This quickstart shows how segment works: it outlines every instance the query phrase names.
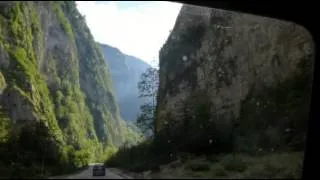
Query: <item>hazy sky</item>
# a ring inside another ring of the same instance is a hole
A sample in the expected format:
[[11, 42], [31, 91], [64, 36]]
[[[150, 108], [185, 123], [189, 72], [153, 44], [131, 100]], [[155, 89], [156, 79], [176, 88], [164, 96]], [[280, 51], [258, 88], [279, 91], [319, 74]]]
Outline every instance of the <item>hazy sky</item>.
[[150, 63], [154, 59], [158, 60], [158, 53], [160, 49], [165, 42], [174, 24], [181, 7], [181, 4], [169, 2], [161, 1], [146, 2], [142, 1], [104, 1], [106, 2], [98, 1], [77, 1], [77, 7], [81, 14], [85, 15], [87, 24], [90, 29], [92, 34], [97, 42], [108, 44], [120, 49], [124, 53], [135, 56]]

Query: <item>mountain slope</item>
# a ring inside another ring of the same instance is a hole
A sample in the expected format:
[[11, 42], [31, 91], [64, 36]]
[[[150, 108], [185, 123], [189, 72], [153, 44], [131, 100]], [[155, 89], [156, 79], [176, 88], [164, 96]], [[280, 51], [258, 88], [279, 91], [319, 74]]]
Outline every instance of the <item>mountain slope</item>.
[[143, 99], [139, 98], [139, 94], [137, 85], [140, 79], [141, 74], [148, 68], [152, 66], [139, 59], [132, 56], [126, 55], [116, 48], [110, 46], [105, 44], [99, 44], [101, 47], [104, 54], [105, 60], [110, 67], [111, 74], [114, 84], [115, 88], [115, 92], [122, 116], [125, 120], [130, 121], [135, 121], [137, 117], [139, 110], [140, 106], [144, 101]]
[[[0, 4], [0, 91], [1, 150], [2, 156], [1, 163], [13, 169], [8, 163], [12, 162], [21, 163], [29, 168], [34, 167], [38, 172], [37, 165], [41, 162], [46, 162], [50, 168], [62, 168], [58, 172], [66, 170], [65, 166], [72, 167], [81, 167], [90, 161], [101, 160], [103, 154], [107, 152], [109, 148], [119, 146], [125, 142], [129, 132], [131, 140], [138, 137], [121, 118], [114, 93], [112, 80], [108, 69], [99, 48], [94, 41], [85, 21], [76, 8], [75, 2], [9, 2]], [[31, 173], [30, 169], [25, 173]]]

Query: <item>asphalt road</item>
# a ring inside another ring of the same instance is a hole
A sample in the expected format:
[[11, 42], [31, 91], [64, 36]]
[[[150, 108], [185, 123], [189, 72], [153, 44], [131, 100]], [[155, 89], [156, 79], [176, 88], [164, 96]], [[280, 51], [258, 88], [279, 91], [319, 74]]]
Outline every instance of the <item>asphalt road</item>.
[[54, 177], [49, 178], [52, 179], [134, 179], [134, 178], [124, 174], [119, 170], [114, 168], [106, 168], [106, 175], [104, 176], [92, 176], [92, 171], [93, 165], [89, 165], [89, 167], [80, 172], [74, 174], [62, 176]]

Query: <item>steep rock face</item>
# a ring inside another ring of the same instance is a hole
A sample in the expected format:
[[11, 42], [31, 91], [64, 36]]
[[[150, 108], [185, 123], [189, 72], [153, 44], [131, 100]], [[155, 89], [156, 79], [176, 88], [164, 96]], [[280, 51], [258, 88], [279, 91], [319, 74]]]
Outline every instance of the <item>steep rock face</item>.
[[0, 95], [1, 95], [3, 91], [6, 87], [7, 86], [6, 83], [5, 79], [2, 73], [0, 71]]
[[[259, 147], [272, 148], [279, 148], [285, 146], [302, 149], [305, 137], [312, 70], [312, 39], [306, 30], [295, 24], [278, 20], [227, 11], [184, 5], [181, 10], [173, 30], [160, 52], [160, 83], [158, 96], [157, 117], [156, 127], [158, 134], [163, 133], [170, 138], [176, 138], [177, 143], [183, 143], [177, 137], [189, 137], [188, 141], [191, 146], [208, 147], [223, 147], [228, 148], [233, 147], [243, 151]], [[283, 136], [284, 132], [289, 132]]]
[[114, 82], [116, 98], [120, 108], [121, 114], [124, 119], [128, 121], [135, 121], [139, 112], [139, 107], [144, 103], [143, 99], [139, 98], [138, 86], [137, 85], [140, 79], [141, 74], [148, 68], [151, 66], [139, 59], [122, 53], [122, 52], [117, 49], [105, 44], [100, 44], [101, 48], [104, 53], [105, 60], [110, 67], [110, 71], [112, 76], [113, 83]]
[[[25, 133], [34, 130], [33, 134], [37, 132], [44, 136], [48, 136], [48, 148], [56, 152], [48, 152], [52, 161], [62, 163], [74, 162], [76, 166], [84, 165], [88, 161], [100, 158], [105, 148], [113, 145], [118, 146], [125, 142], [125, 135], [131, 132], [125, 122], [121, 119], [118, 106], [114, 94], [111, 76], [99, 48], [94, 41], [84, 19], [77, 10], [74, 2], [65, 2], [8, 2], [0, 5], [0, 108], [1, 134], [5, 134], [10, 131], [8, 124], [2, 122], [10, 122], [15, 132]], [[35, 134], [35, 140], [21, 136], [14, 137], [26, 141], [14, 151], [30, 152], [41, 154], [44, 150], [35, 145], [30, 146], [27, 142], [34, 143], [41, 139]], [[131, 140], [135, 135], [131, 133]], [[32, 159], [30, 154], [30, 162], [36, 159]], [[30, 127], [37, 127], [36, 129]]]

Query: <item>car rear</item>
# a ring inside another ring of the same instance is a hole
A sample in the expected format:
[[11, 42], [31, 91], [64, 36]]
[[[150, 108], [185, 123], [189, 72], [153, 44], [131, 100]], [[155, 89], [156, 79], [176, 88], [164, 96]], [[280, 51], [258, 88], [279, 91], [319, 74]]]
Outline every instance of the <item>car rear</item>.
[[93, 166], [92, 175], [95, 176], [105, 176], [105, 166], [103, 165], [95, 165]]

